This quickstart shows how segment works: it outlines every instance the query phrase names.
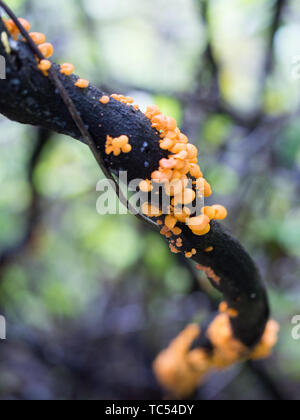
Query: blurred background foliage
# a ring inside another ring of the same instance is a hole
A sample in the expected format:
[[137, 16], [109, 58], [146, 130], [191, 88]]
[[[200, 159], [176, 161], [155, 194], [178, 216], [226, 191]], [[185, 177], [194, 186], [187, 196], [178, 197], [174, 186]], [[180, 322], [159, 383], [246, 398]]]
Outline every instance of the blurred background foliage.
[[[295, 65], [300, 54], [300, 1], [250, 0], [63, 0], [9, 0], [9, 4], [19, 16], [27, 17], [34, 31], [44, 32], [55, 47], [55, 62], [73, 62], [77, 73], [107, 91], [132, 95], [143, 110], [149, 103], [157, 103], [164, 112], [176, 118], [191, 141], [199, 146], [201, 166], [214, 189], [213, 201], [227, 205], [230, 215], [226, 224], [252, 254], [260, 268], [269, 290], [274, 317], [281, 323], [280, 342], [272, 358], [264, 364], [239, 366], [211, 378], [198, 392], [198, 399], [268, 399], [283, 398], [300, 399], [300, 342], [292, 339], [291, 317], [300, 313], [300, 199], [300, 142], [299, 101], [300, 73]], [[158, 235], [149, 231], [131, 216], [101, 216], [96, 213], [96, 184], [102, 175], [87, 147], [69, 138], [13, 123], [0, 117], [0, 184], [0, 306], [8, 321], [8, 340], [1, 343], [0, 397], [26, 399], [161, 398], [163, 394], [152, 375], [151, 364], [156, 354], [190, 321], [205, 319], [214, 306], [197, 285], [197, 280], [212, 299], [217, 297], [202, 274], [196, 276], [184, 260], [170, 254], [168, 247]]]

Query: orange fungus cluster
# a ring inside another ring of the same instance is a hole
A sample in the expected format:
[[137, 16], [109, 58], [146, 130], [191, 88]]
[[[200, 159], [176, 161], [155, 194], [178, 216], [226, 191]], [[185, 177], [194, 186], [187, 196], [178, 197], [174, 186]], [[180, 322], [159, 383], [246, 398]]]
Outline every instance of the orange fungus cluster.
[[[161, 149], [169, 152], [168, 157], [160, 160], [158, 169], [151, 174], [151, 180], [143, 181], [140, 185], [141, 190], [145, 189], [146, 182], [151, 185], [162, 184], [165, 192], [171, 199], [171, 204], [169, 208], [169, 214], [165, 216], [164, 225], [161, 233], [168, 238], [172, 236], [173, 230], [176, 229], [178, 223], [185, 223], [195, 235], [202, 236], [210, 232], [210, 220], [224, 220], [227, 216], [227, 210], [222, 206], [218, 205], [203, 207], [200, 215], [194, 215], [190, 209], [190, 205], [194, 202], [197, 197], [209, 197], [213, 194], [211, 187], [205, 178], [198, 164], [198, 150], [179, 129], [175, 119], [162, 114], [158, 106], [152, 105], [147, 108], [145, 115], [151, 121], [152, 125], [159, 133], [161, 138], [160, 143]], [[180, 244], [172, 242], [170, 247], [173, 252], [179, 252]], [[187, 258], [191, 258], [195, 253], [195, 249], [185, 254]]]
[[[9, 32], [15, 41], [16, 40], [17, 40], [19, 36], [20, 32], [18, 28], [13, 21], [14, 20], [9, 19], [9, 20], [4, 21], [6, 27]], [[24, 27], [26, 31], [29, 31], [31, 27], [30, 23], [26, 20], [22, 18], [17, 19], [19, 20], [20, 24]]]
[[134, 99], [131, 97], [126, 96], [119, 94], [112, 94], [111, 97], [116, 100], [120, 102], [129, 106], [133, 106], [133, 107], [135, 110], [139, 110], [139, 106], [136, 104], [134, 104]]
[[116, 100], [127, 105], [130, 104], [130, 105], [133, 104], [134, 100], [133, 98], [124, 96], [125, 95], [113, 94], [112, 93], [111, 97]]
[[[54, 51], [52, 44], [46, 42], [46, 37], [44, 34], [37, 32], [32, 32], [28, 34], [32, 39], [35, 44], [36, 44], [43, 55], [45, 59], [41, 60], [37, 65], [38, 69], [42, 71], [45, 76], [48, 76], [48, 71], [52, 66], [51, 62], [47, 59], [53, 55]], [[6, 27], [9, 32], [14, 40], [18, 40], [20, 33], [19, 29], [11, 19], [4, 22]], [[18, 18], [19, 21], [26, 31], [30, 31], [31, 26], [29, 22], [22, 18]]]
[[[154, 184], [163, 184], [165, 193], [171, 200], [171, 204], [168, 209], [168, 215], [152, 203], [144, 203], [142, 210], [149, 217], [160, 217], [161, 233], [170, 239], [170, 247], [173, 252], [179, 252], [183, 245], [182, 238], [171, 239], [173, 235], [180, 236], [182, 229], [178, 224], [185, 224], [196, 235], [202, 236], [208, 234], [211, 228], [210, 224], [211, 220], [224, 220], [227, 216], [227, 210], [222, 206], [218, 205], [202, 207], [201, 214], [195, 214], [190, 208], [197, 197], [209, 197], [212, 193], [212, 189], [204, 177], [198, 163], [198, 150], [179, 129], [175, 119], [163, 115], [158, 106], [152, 105], [147, 108], [145, 115], [150, 120], [152, 125], [160, 134], [160, 146], [162, 150], [169, 152], [168, 157], [160, 160], [158, 169], [151, 174], [151, 178], [141, 182], [140, 189], [145, 192], [151, 192]], [[54, 49], [52, 44], [46, 42], [45, 35], [37, 32], [33, 32], [29, 34], [38, 47], [45, 58], [38, 63], [38, 68], [46, 75], [52, 64], [48, 59], [53, 55]], [[106, 148], [106, 153], [118, 156], [122, 153], [129, 153], [132, 149], [128, 137], [122, 136], [114, 139], [107, 135]], [[138, 110], [138, 106], [134, 104], [133, 98], [118, 94], [111, 94], [112, 98], [126, 105], [131, 106]], [[4, 23], [14, 39], [18, 39], [19, 31], [13, 21], [9, 20]], [[60, 73], [69, 77], [73, 72], [75, 67], [69, 63], [65, 63], [60, 66]], [[89, 85], [89, 81], [79, 78], [75, 83], [76, 88], [86, 89]], [[110, 102], [110, 96], [102, 96], [99, 100], [104, 106]], [[195, 255], [196, 249], [185, 251], [185, 256], [190, 259]], [[20, 22], [28, 32], [31, 25], [24, 19], [20, 19]]]
[[180, 398], [185, 398], [190, 396], [199, 384], [205, 380], [207, 376], [217, 370], [224, 370], [237, 362], [249, 359], [256, 360], [265, 358], [269, 356], [278, 339], [279, 326], [276, 322], [272, 320], [268, 322], [263, 336], [260, 343], [252, 350], [247, 349], [241, 342], [234, 338], [232, 329], [229, 317], [227, 313], [220, 313], [211, 324], [208, 329], [206, 334], [213, 347], [212, 353], [200, 348], [191, 349], [193, 342], [200, 337], [201, 333], [200, 327], [195, 324], [190, 325], [175, 339], [171, 342], [170, 346], [159, 355], [154, 363], [154, 371], [160, 383], [173, 394]]
[[[166, 213], [158, 204], [144, 202], [141, 209], [146, 216], [156, 218], [161, 228], [161, 234], [170, 240], [170, 248], [172, 252], [179, 253], [183, 247], [183, 241], [180, 236], [183, 228], [180, 224], [185, 224], [196, 236], [203, 236], [210, 232], [212, 220], [224, 220], [227, 216], [227, 211], [222, 205], [203, 206], [199, 212], [190, 209], [198, 197], [206, 198], [212, 195], [211, 187], [205, 178], [198, 164], [198, 150], [179, 129], [174, 118], [165, 116], [156, 105], [152, 105], [147, 108], [145, 115], [150, 120], [153, 127], [160, 133], [160, 148], [168, 153], [167, 157], [160, 160], [158, 167], [151, 175], [149, 179], [142, 181], [139, 189], [144, 192], [152, 192], [153, 186], [162, 185], [165, 193], [170, 199], [170, 205]], [[52, 64], [48, 59], [53, 55], [54, 49], [52, 44], [46, 42], [46, 35], [36, 32], [32, 32], [29, 34], [45, 58], [38, 63], [38, 67], [46, 77]], [[106, 145], [106, 153], [118, 156], [122, 153], [129, 153], [132, 149], [128, 137], [123, 135], [117, 138], [107, 136]], [[139, 110], [138, 105], [134, 105], [133, 98], [119, 94], [113, 94], [109, 97], [105, 95], [98, 100], [101, 104], [106, 105], [110, 102], [111, 98]], [[9, 20], [4, 23], [14, 39], [18, 39], [19, 31], [13, 21]], [[74, 66], [69, 63], [65, 63], [60, 66], [60, 73], [69, 77], [74, 71]], [[89, 86], [89, 81], [80, 78], [74, 83], [77, 88], [84, 89]], [[194, 249], [184, 251], [186, 258], [191, 258], [198, 252]], [[20, 22], [28, 32], [31, 25], [24, 19], [20, 19]], [[209, 247], [203, 252], [212, 252], [213, 248]]]
[[[39, 62], [37, 66], [39, 70], [41, 70], [46, 77], [48, 74], [48, 70], [51, 68], [52, 64], [48, 59], [52, 56], [54, 52], [54, 46], [50, 43], [46, 42], [46, 37], [43, 33], [35, 32], [30, 32], [29, 35], [34, 43], [36, 44], [44, 58], [44, 59]], [[19, 39], [20, 32], [14, 22], [10, 19], [11, 20], [4, 21], [7, 29], [15, 41]], [[60, 66], [60, 73], [64, 75], [69, 76], [74, 72], [74, 66], [69, 63], [65, 63]], [[74, 85], [80, 88], [86, 88], [89, 86], [89, 82], [84, 79], [78, 79]], [[26, 31], [30, 31], [31, 26], [29, 22], [22, 18], [18, 19]]]
[[115, 157], [119, 156], [122, 152], [126, 154], [131, 152], [132, 148], [130, 144], [129, 143], [129, 139], [127, 136], [123, 135], [117, 138], [113, 138], [109, 136], [107, 136], [106, 147], [106, 154], [111, 154], [112, 152]]

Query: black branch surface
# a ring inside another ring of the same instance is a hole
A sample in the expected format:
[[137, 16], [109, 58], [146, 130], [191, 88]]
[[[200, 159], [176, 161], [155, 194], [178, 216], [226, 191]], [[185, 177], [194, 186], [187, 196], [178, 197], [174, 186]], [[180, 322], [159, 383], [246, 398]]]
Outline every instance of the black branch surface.
[[[158, 169], [160, 160], [168, 154], [159, 147], [160, 136], [143, 113], [113, 99], [105, 106], [98, 101], [105, 94], [91, 85], [86, 89], [79, 89], [74, 85], [78, 78], [74, 75], [68, 77], [60, 74], [58, 66], [53, 62], [53, 67], [75, 105], [109, 170], [115, 173], [126, 170], [129, 182], [134, 179], [151, 179], [151, 173]], [[195, 236], [186, 225], [182, 225], [183, 252], [196, 248], [197, 254], [192, 258], [200, 265], [211, 269], [221, 281], [217, 282], [210, 278], [212, 283], [223, 295], [230, 307], [237, 310], [239, 316], [231, 320], [234, 333], [237, 339], [251, 349], [259, 342], [269, 318], [269, 307], [266, 291], [259, 273], [252, 259], [239, 243], [216, 222], [211, 222], [211, 232], [204, 236]], [[16, 42], [9, 39], [10, 49], [0, 40], [0, 55], [4, 56], [6, 61], [6, 80], [0, 80], [0, 113], [14, 121], [40, 127], [84, 141], [59, 93], [49, 79], [38, 70], [36, 59], [26, 42]], [[107, 135], [114, 137], [128, 135], [133, 152], [127, 154], [122, 154], [118, 157], [104, 154]], [[1, 18], [0, 20], [0, 34], [7, 33]], [[213, 253], [204, 252], [209, 247], [214, 247]]]

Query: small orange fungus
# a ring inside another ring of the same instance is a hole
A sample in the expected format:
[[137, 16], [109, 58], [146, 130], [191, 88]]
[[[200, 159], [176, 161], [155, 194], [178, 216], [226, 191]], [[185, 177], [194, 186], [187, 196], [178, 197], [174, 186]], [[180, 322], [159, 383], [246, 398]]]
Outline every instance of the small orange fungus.
[[228, 310], [228, 304], [225, 302], [221, 302], [219, 306], [219, 312], [222, 313], [226, 313]]
[[227, 216], [228, 214], [226, 208], [220, 205], [216, 205], [212, 206], [213, 211], [214, 209], [215, 214], [214, 218], [218, 220], [224, 220]]
[[53, 55], [54, 51], [53, 45], [50, 43], [44, 43], [38, 46], [38, 47], [41, 52], [45, 58], [49, 58]]
[[238, 316], [238, 311], [232, 308], [229, 308], [227, 312], [230, 318], [237, 318]]
[[151, 205], [148, 203], [144, 203], [142, 206], [142, 210], [143, 214], [151, 218], [153, 217], [157, 217], [161, 216], [161, 212], [159, 208], [153, 205]]
[[46, 41], [46, 36], [44, 34], [36, 32], [31, 32], [29, 34], [35, 44], [38, 45], [44, 44]]
[[188, 205], [194, 201], [196, 196], [195, 192], [191, 189], [186, 189], [181, 193], [177, 194], [175, 197], [175, 203], [178, 204]]
[[147, 180], [143, 181], [141, 181], [139, 185], [140, 190], [145, 193], [151, 192], [153, 190], [153, 186], [151, 185], [151, 181]]
[[205, 252], [209, 253], [213, 251], [215, 249], [213, 248], [215, 247], [211, 246], [207, 248], [206, 247]]
[[168, 229], [172, 230], [171, 229], [175, 228], [177, 221], [177, 220], [174, 216], [170, 215], [167, 215], [165, 218], [165, 224], [168, 228]]
[[74, 71], [74, 66], [70, 63], [65, 63], [60, 66], [60, 73], [66, 75], [66, 76], [70, 76]]
[[213, 207], [209, 206], [205, 206], [207, 207], [203, 207], [201, 211], [203, 214], [208, 216], [210, 220], [213, 220], [215, 218], [216, 212]]
[[23, 26], [26, 31], [30, 31], [31, 25], [27, 20], [23, 18], [19, 18], [18, 20], [22, 26]]
[[[14, 20], [8, 19], [10, 20], [4, 21], [4, 23], [7, 29], [15, 41], [16, 40], [17, 40], [20, 33], [19, 29], [13, 21]], [[22, 18], [19, 18], [18, 20], [22, 26], [23, 26], [26, 31], [29, 31], [31, 26], [29, 22], [26, 20]]]
[[89, 81], [85, 79], [78, 79], [76, 83], [75, 84], [76, 87], [83, 89], [88, 88], [89, 84]]
[[194, 217], [189, 219], [188, 224], [189, 228], [191, 229], [194, 234], [202, 236], [203, 232], [206, 232], [208, 227], [209, 227], [210, 220], [208, 216], [204, 215], [200, 215], [202, 216]]
[[100, 100], [100, 103], [104, 104], [108, 104], [110, 100], [111, 99], [107, 96], [102, 96]]
[[49, 75], [47, 74], [49, 73], [47, 73], [50, 68], [51, 68], [52, 64], [49, 60], [41, 60], [39, 64], [38, 65], [38, 69], [42, 71], [45, 76]]

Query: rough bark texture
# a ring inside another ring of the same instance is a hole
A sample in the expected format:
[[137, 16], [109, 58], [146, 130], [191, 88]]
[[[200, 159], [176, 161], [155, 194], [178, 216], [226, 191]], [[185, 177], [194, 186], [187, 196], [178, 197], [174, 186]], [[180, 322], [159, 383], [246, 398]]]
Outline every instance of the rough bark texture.
[[[108, 168], [115, 172], [128, 171], [128, 180], [150, 178], [152, 172], [158, 168], [160, 159], [167, 156], [167, 152], [162, 151], [159, 146], [159, 136], [143, 113], [113, 99], [105, 106], [98, 101], [104, 93], [92, 86], [83, 90], [74, 86], [77, 76], [66, 77], [58, 73], [58, 66], [53, 65], [76, 106], [90, 133], [96, 142]], [[219, 286], [212, 282], [223, 294], [230, 307], [238, 310], [239, 316], [231, 321], [235, 336], [248, 347], [254, 346], [260, 339], [264, 331], [269, 315], [268, 302], [264, 286], [254, 262], [241, 245], [216, 222], [212, 222], [210, 233], [202, 237], [193, 235], [189, 228], [182, 225], [183, 251], [197, 250], [197, 255], [192, 259], [205, 267], [210, 267], [221, 280]], [[67, 135], [82, 141], [80, 134], [60, 96], [48, 78], [37, 69], [36, 60], [26, 43], [10, 41], [12, 51], [8, 54], [0, 41], [0, 54], [5, 57], [7, 65], [7, 80], [0, 80], [0, 113], [17, 122], [39, 126]], [[133, 149], [130, 154], [122, 154], [118, 157], [105, 155], [106, 135], [116, 137], [124, 134], [128, 136]], [[214, 246], [214, 251], [210, 253], [203, 251], [210, 246]], [[6, 30], [0, 18], [0, 33]]]

